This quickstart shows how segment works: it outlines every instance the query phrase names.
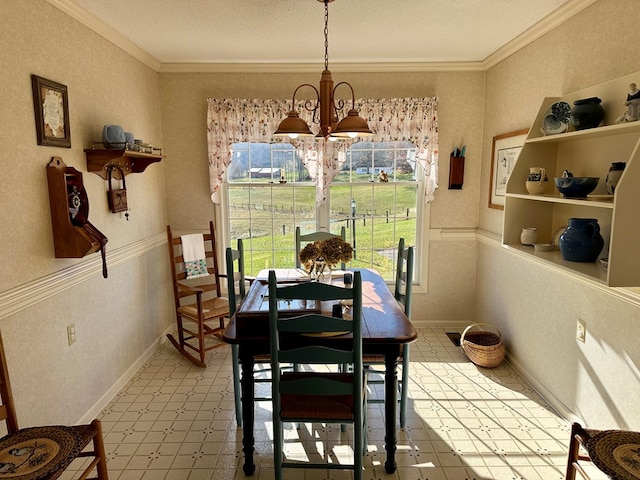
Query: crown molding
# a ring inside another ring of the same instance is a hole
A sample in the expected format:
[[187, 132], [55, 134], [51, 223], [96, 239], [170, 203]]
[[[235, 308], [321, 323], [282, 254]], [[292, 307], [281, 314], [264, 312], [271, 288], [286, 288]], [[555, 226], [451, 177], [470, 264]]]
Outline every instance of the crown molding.
[[117, 46], [133, 57], [157, 72], [160, 70], [161, 62], [160, 62], [140, 47], [113, 28], [86, 10], [81, 7], [73, 0], [47, 0], [47, 2], [81, 23], [110, 42]]
[[551, 14], [544, 18], [533, 26], [526, 30], [485, 59], [482, 63], [483, 70], [488, 70], [507, 58], [536, 40], [560, 25], [599, 0], [570, 0]]
[[[100, 35], [155, 71], [163, 73], [311, 73], [320, 71], [322, 66], [317, 63], [270, 63], [264, 62], [236, 63], [232, 62], [206, 63], [162, 63], [116, 30], [80, 6], [73, 0], [46, 0], [52, 5], [59, 9]], [[376, 73], [429, 72], [458, 71], [486, 71], [566, 21], [581, 11], [595, 3], [598, 0], [570, 0], [557, 10], [515, 38], [482, 61], [476, 62], [391, 62], [360, 63], [356, 62], [331, 64], [333, 72], [357, 73], [361, 72]]]
[[[318, 63], [259, 63], [163, 63], [160, 68], [160, 73], [319, 73], [323, 67]], [[410, 72], [473, 71], [480, 71], [485, 70], [481, 62], [397, 62], [357, 63], [331, 63], [331, 69], [333, 73], [379, 73], [391, 72], [395, 73]]]

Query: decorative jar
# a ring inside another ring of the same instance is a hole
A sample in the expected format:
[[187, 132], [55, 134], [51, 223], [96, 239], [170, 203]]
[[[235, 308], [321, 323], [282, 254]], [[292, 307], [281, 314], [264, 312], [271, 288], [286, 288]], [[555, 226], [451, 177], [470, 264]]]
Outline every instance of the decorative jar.
[[593, 218], [570, 218], [568, 226], [559, 239], [559, 245], [562, 257], [565, 261], [582, 262], [595, 262], [603, 248], [604, 244], [604, 240], [600, 233], [600, 228], [597, 219]]
[[626, 163], [624, 162], [613, 162], [609, 169], [605, 180], [606, 190], [609, 195], [613, 195], [618, 182], [624, 170]]
[[520, 239], [522, 245], [527, 245], [532, 246], [537, 243], [538, 235], [537, 228], [531, 227], [526, 227], [522, 229]]
[[580, 130], [598, 127], [604, 117], [604, 110], [601, 104], [601, 99], [598, 97], [592, 97], [574, 101], [574, 106], [571, 111], [570, 115], [571, 121], [576, 130]]

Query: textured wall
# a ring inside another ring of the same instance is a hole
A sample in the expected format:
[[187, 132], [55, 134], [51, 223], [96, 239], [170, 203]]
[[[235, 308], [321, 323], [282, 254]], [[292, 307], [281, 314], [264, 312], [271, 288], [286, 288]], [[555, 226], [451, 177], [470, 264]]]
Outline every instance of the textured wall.
[[[594, 427], [640, 429], [640, 394], [639, 380], [640, 352], [635, 341], [640, 335], [640, 308], [616, 295], [621, 289], [602, 290], [537, 265], [494, 246], [480, 244], [478, 258], [478, 319], [496, 322], [505, 335], [509, 353], [549, 394], [555, 396], [560, 405]], [[487, 72], [487, 92], [485, 113], [480, 228], [497, 233], [501, 233], [503, 212], [487, 208], [492, 136], [529, 127], [543, 98], [577, 90], [637, 71], [640, 66], [637, 0], [601, 0], [569, 21], [512, 56]], [[587, 321], [587, 342], [583, 344], [575, 342], [576, 321], [578, 317]]]
[[[108, 211], [106, 197], [106, 182], [93, 173], [88, 173], [84, 148], [89, 148], [92, 140], [100, 140], [103, 124], [119, 124], [147, 141], [161, 146], [159, 75], [43, 0], [3, 0], [0, 4], [0, 66], [0, 89], [2, 96], [0, 115], [0, 157], [4, 178], [0, 194], [0, 244], [2, 251], [0, 282], [4, 309], [9, 309], [17, 294], [10, 293], [38, 282], [50, 283], [51, 297], [0, 320], [0, 328], [6, 349], [20, 421], [25, 426], [41, 423], [75, 423], [142, 354], [171, 322], [165, 247], [157, 247], [110, 269], [108, 279], [103, 279], [99, 273], [59, 293], [60, 286], [69, 287], [70, 278], [51, 280], [59, 272], [74, 266], [79, 270], [68, 276], [80, 275], [99, 254], [94, 254], [83, 259], [55, 259], [54, 254], [46, 172], [45, 168], [52, 156], [60, 156], [66, 164], [82, 171], [90, 203], [90, 221], [108, 237], [107, 260], [138, 242], [162, 234], [165, 225], [164, 168], [162, 163], [151, 165], [144, 174], [127, 176], [129, 203], [132, 209], [129, 221]], [[37, 146], [30, 74], [35, 74], [66, 85], [68, 89], [72, 149]], [[68, 347], [66, 325], [76, 323], [77, 343]]]
[[[475, 228], [477, 223], [482, 143], [482, 126], [484, 87], [484, 72], [399, 73], [333, 73], [334, 81], [349, 81], [353, 86], [357, 97], [377, 98], [431, 96], [438, 96], [440, 154], [439, 187], [431, 207], [430, 218], [425, 218], [425, 235], [429, 228]], [[247, 74], [169, 73], [161, 74], [163, 134], [168, 158], [165, 163], [167, 182], [167, 207], [169, 219], [176, 228], [204, 227], [214, 213], [213, 205], [209, 199], [208, 168], [206, 140], [206, 98], [289, 98], [299, 83], [318, 84], [321, 68], [319, 64], [318, 74]], [[475, 246], [469, 241], [448, 241], [445, 245], [435, 240], [424, 254], [429, 263], [428, 291], [414, 288], [413, 320], [467, 320], [474, 315]], [[449, 151], [465, 143], [468, 147], [463, 190], [448, 190]]]

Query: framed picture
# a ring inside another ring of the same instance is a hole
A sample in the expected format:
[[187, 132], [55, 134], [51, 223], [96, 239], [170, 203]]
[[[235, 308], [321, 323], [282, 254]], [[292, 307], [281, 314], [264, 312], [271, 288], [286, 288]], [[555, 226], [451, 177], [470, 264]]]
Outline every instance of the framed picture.
[[506, 189], [506, 185], [519, 155], [529, 130], [526, 129], [499, 135], [493, 137], [492, 161], [491, 166], [491, 179], [489, 202], [489, 208], [504, 209], [504, 205]]
[[35, 75], [31, 75], [35, 115], [37, 137], [38, 145], [53, 146], [71, 148], [69, 116], [67, 86]]

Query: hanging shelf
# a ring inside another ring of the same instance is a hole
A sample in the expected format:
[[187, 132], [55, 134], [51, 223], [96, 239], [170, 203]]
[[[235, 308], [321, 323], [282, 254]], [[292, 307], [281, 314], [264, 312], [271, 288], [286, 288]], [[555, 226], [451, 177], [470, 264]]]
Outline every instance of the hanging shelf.
[[84, 149], [87, 159], [87, 170], [97, 174], [107, 181], [108, 173], [108, 167], [113, 166], [121, 168], [125, 175], [132, 173], [142, 173], [151, 164], [161, 161], [164, 156], [162, 148], [149, 147], [150, 153], [131, 150], [123, 148], [119, 149], [96, 148], [103, 145], [99, 142], [92, 142], [92, 147], [88, 149]]

